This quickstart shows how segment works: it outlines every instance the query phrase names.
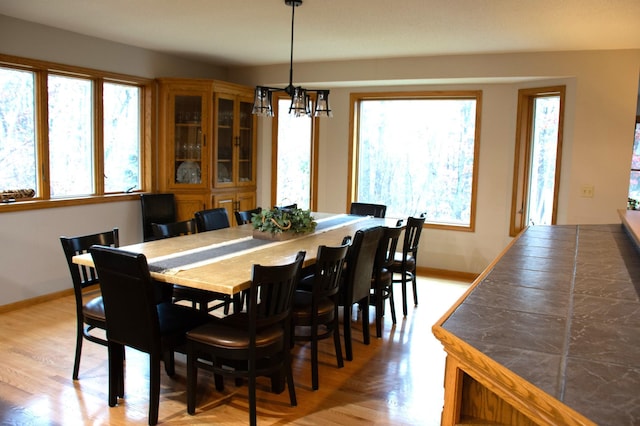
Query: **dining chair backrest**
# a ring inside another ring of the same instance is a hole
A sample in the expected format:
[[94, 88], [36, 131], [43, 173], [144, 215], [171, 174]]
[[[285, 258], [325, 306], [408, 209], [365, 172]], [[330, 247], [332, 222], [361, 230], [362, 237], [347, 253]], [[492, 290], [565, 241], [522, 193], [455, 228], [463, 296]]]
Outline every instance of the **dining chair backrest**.
[[378, 274], [378, 276], [393, 263], [399, 240], [403, 230], [403, 227], [384, 227], [376, 253], [376, 259], [374, 265], [374, 279]]
[[168, 238], [196, 233], [197, 230], [196, 227], [195, 219], [190, 219], [185, 221], [173, 222], [164, 224], [160, 223], [153, 223], [152, 226], [153, 233], [155, 238], [159, 239]]
[[253, 266], [251, 286], [248, 293], [247, 306], [250, 332], [255, 339], [255, 331], [290, 318], [294, 290], [299, 280], [303, 261], [306, 253], [302, 251], [297, 254], [293, 264], [270, 266], [257, 265]]
[[254, 214], [258, 214], [262, 211], [261, 207], [257, 207], [257, 208], [251, 210], [241, 211], [235, 211], [234, 213], [237, 225], [241, 225], [251, 223]]
[[338, 292], [345, 261], [349, 247], [349, 243], [338, 246], [332, 247], [321, 245], [318, 248], [314, 270], [312, 290], [312, 300], [317, 301], [325, 297], [334, 297]]
[[156, 193], [154, 194], [141, 194], [140, 198], [141, 202], [143, 231], [143, 241], [149, 241], [155, 239], [152, 227], [152, 223], [169, 223], [177, 221], [176, 210], [175, 197], [173, 193]]
[[384, 218], [386, 214], [387, 205], [367, 203], [353, 202], [350, 208], [350, 214], [362, 216], [371, 216], [379, 218]]
[[160, 328], [155, 293], [146, 258], [143, 254], [129, 252], [124, 250], [99, 246], [93, 246], [90, 251], [100, 278], [107, 322], [107, 338], [122, 345], [126, 345], [147, 353], [160, 353]]
[[404, 260], [408, 256], [412, 256], [417, 259], [417, 255], [420, 237], [425, 220], [425, 217], [408, 217], [407, 221], [402, 249]]
[[231, 227], [230, 226], [229, 217], [226, 208], [219, 208], [209, 209], [196, 212], [195, 217], [197, 232], [203, 232]]
[[342, 300], [345, 306], [367, 299], [367, 304], [370, 291], [373, 268], [379, 243], [384, 231], [383, 227], [379, 226], [358, 230], [355, 234], [347, 255], [343, 290]]
[[297, 203], [295, 203], [291, 204], [282, 206], [276, 206], [273, 208], [285, 211], [288, 210], [297, 209], [298, 207]]
[[72, 279], [77, 304], [82, 307], [82, 289], [99, 283], [97, 274], [94, 268], [73, 263], [72, 258], [77, 255], [88, 253], [91, 246], [98, 245], [117, 247], [119, 246], [119, 228], [113, 228], [113, 230], [94, 234], [72, 237], [60, 237], [61, 244], [65, 255]]

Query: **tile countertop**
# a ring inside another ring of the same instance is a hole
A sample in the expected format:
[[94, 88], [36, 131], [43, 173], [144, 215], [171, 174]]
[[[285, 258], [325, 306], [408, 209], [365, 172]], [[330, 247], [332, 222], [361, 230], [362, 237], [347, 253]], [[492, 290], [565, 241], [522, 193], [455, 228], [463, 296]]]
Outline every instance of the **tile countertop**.
[[584, 225], [536, 226], [528, 228], [495, 264], [493, 268], [443, 323], [442, 327], [537, 387], [600, 425], [640, 425], [640, 254], [625, 227], [617, 225]]

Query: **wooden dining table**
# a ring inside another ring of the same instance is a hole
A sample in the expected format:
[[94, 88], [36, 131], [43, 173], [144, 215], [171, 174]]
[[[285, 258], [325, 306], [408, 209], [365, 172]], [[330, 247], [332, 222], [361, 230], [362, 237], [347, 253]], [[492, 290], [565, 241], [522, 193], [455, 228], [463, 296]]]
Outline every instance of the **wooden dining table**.
[[[326, 213], [312, 213], [317, 225], [315, 232], [298, 236], [282, 241], [254, 238], [254, 230], [251, 224], [124, 246], [119, 247], [130, 252], [141, 253], [146, 256], [152, 278], [158, 281], [198, 289], [232, 295], [250, 287], [253, 264], [272, 265], [291, 263], [299, 251], [306, 251], [303, 267], [307, 267], [315, 263], [318, 245], [339, 246], [345, 236], [353, 236], [357, 230], [375, 226], [396, 226], [397, 219]], [[89, 266], [94, 266], [90, 253], [73, 257], [73, 263]]]

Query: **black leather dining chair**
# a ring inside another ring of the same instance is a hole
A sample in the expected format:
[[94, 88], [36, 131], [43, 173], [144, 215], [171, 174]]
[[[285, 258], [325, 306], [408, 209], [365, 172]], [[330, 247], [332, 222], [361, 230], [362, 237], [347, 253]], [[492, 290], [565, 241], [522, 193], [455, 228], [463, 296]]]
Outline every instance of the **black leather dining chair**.
[[254, 214], [258, 214], [261, 213], [262, 209], [261, 207], [257, 207], [257, 208], [249, 210], [243, 211], [235, 211], [234, 214], [236, 221], [236, 225], [241, 225], [251, 223]]
[[91, 247], [90, 251], [98, 274], [104, 303], [109, 359], [109, 368], [108, 403], [110, 407], [117, 405], [118, 397], [124, 397], [123, 389], [120, 385], [124, 377], [124, 347], [127, 346], [149, 354], [149, 405], [148, 424], [155, 425], [158, 421], [160, 386], [160, 363], [163, 359], [168, 376], [175, 375], [174, 360], [174, 350], [183, 350], [186, 339], [185, 332], [209, 321], [210, 316], [200, 311], [168, 302], [156, 304], [154, 283], [151, 278], [146, 258], [143, 254], [128, 252], [120, 249], [97, 245]]
[[274, 206], [274, 210], [275, 209], [284, 210], [282, 211], [297, 209], [298, 207], [297, 203], [295, 203], [291, 204], [282, 206]]
[[345, 268], [341, 282], [339, 304], [344, 307], [343, 323], [345, 346], [345, 358], [351, 362], [353, 358], [351, 324], [352, 320], [352, 306], [357, 303], [362, 312], [362, 319], [363, 341], [366, 345], [370, 344], [369, 315], [369, 301], [373, 268], [376, 252], [383, 233], [383, 227], [377, 226], [356, 231], [348, 251]]
[[149, 193], [140, 195], [142, 215], [143, 237], [143, 241], [150, 241], [155, 239], [152, 227], [152, 223], [168, 223], [175, 222], [177, 214], [176, 212], [175, 197], [173, 193]]
[[416, 278], [417, 256], [420, 238], [423, 225], [425, 221], [425, 217], [409, 217], [407, 221], [401, 253], [396, 253], [394, 261], [388, 268], [394, 274], [400, 275], [399, 279], [394, 276], [393, 283], [401, 283], [402, 291], [403, 315], [407, 317], [407, 293], [406, 284], [411, 280], [414, 300], [414, 305], [418, 306], [417, 285]]
[[293, 295], [305, 255], [303, 251], [298, 253], [294, 262], [286, 265], [270, 266], [253, 265], [251, 286], [246, 293], [246, 309], [221, 319], [212, 319], [210, 323], [192, 330], [187, 335], [187, 410], [189, 414], [195, 414], [198, 367], [214, 371], [216, 388], [221, 391], [224, 387], [223, 376], [231, 376], [237, 379], [247, 378], [249, 382], [249, 418], [251, 426], [257, 424], [256, 404], [256, 379], [258, 376], [277, 377], [278, 381], [286, 376], [291, 406], [297, 405], [291, 361], [291, 314]]
[[226, 208], [215, 208], [213, 209], [202, 210], [195, 213], [195, 218], [197, 230], [199, 232], [203, 232], [226, 228], [230, 227], [229, 217]]
[[191, 219], [189, 220], [176, 222], [164, 223], [152, 223], [151, 225], [154, 238], [159, 239], [168, 238], [196, 233], [196, 226], [195, 219]]
[[[96, 244], [115, 247], [119, 247], [119, 231], [117, 227], [112, 230], [94, 234], [72, 237], [60, 237], [61, 244], [66, 258], [72, 280], [76, 305], [76, 344], [74, 364], [72, 376], [73, 380], [78, 380], [83, 340], [87, 340], [107, 347], [107, 341], [91, 331], [95, 329], [106, 330], [106, 323], [102, 296], [98, 286], [99, 282], [97, 274], [94, 268], [73, 263], [72, 258], [77, 255], [88, 253], [91, 246]], [[89, 287], [95, 287], [88, 291]]]
[[396, 325], [396, 316], [394, 299], [393, 294], [393, 275], [390, 268], [394, 260], [399, 239], [402, 232], [402, 227], [398, 226], [396, 227], [384, 227], [384, 231], [377, 248], [371, 285], [370, 305], [375, 306], [376, 316], [376, 337], [380, 338], [382, 334], [382, 321], [385, 311], [385, 301], [389, 300], [389, 305], [393, 324]]
[[295, 291], [292, 315], [293, 336], [295, 341], [311, 342], [312, 389], [317, 390], [319, 386], [318, 361], [318, 341], [333, 337], [337, 364], [339, 368], [344, 367], [340, 339], [338, 307], [338, 300], [341, 276], [350, 241], [348, 238], [341, 246], [332, 247], [324, 246], [319, 246], [312, 274], [302, 278], [299, 288]]
[[384, 218], [386, 215], [387, 205], [368, 203], [352, 202], [350, 209], [350, 214], [362, 216], [372, 216], [378, 218]]

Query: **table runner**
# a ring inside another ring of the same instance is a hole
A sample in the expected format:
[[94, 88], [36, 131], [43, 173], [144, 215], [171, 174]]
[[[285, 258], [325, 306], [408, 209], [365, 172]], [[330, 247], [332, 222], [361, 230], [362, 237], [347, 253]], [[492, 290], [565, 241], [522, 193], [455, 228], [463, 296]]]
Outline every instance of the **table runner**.
[[[286, 243], [286, 241], [277, 241], [257, 239], [252, 237], [246, 237], [226, 242], [207, 246], [195, 249], [155, 258], [149, 260], [149, 268], [151, 272], [170, 274], [174, 274], [182, 270], [190, 269], [219, 261], [231, 257], [262, 248], [266, 245], [272, 245]], [[349, 223], [356, 222], [367, 218], [366, 217], [343, 214], [317, 220], [317, 225], [314, 233], [326, 232]]]

